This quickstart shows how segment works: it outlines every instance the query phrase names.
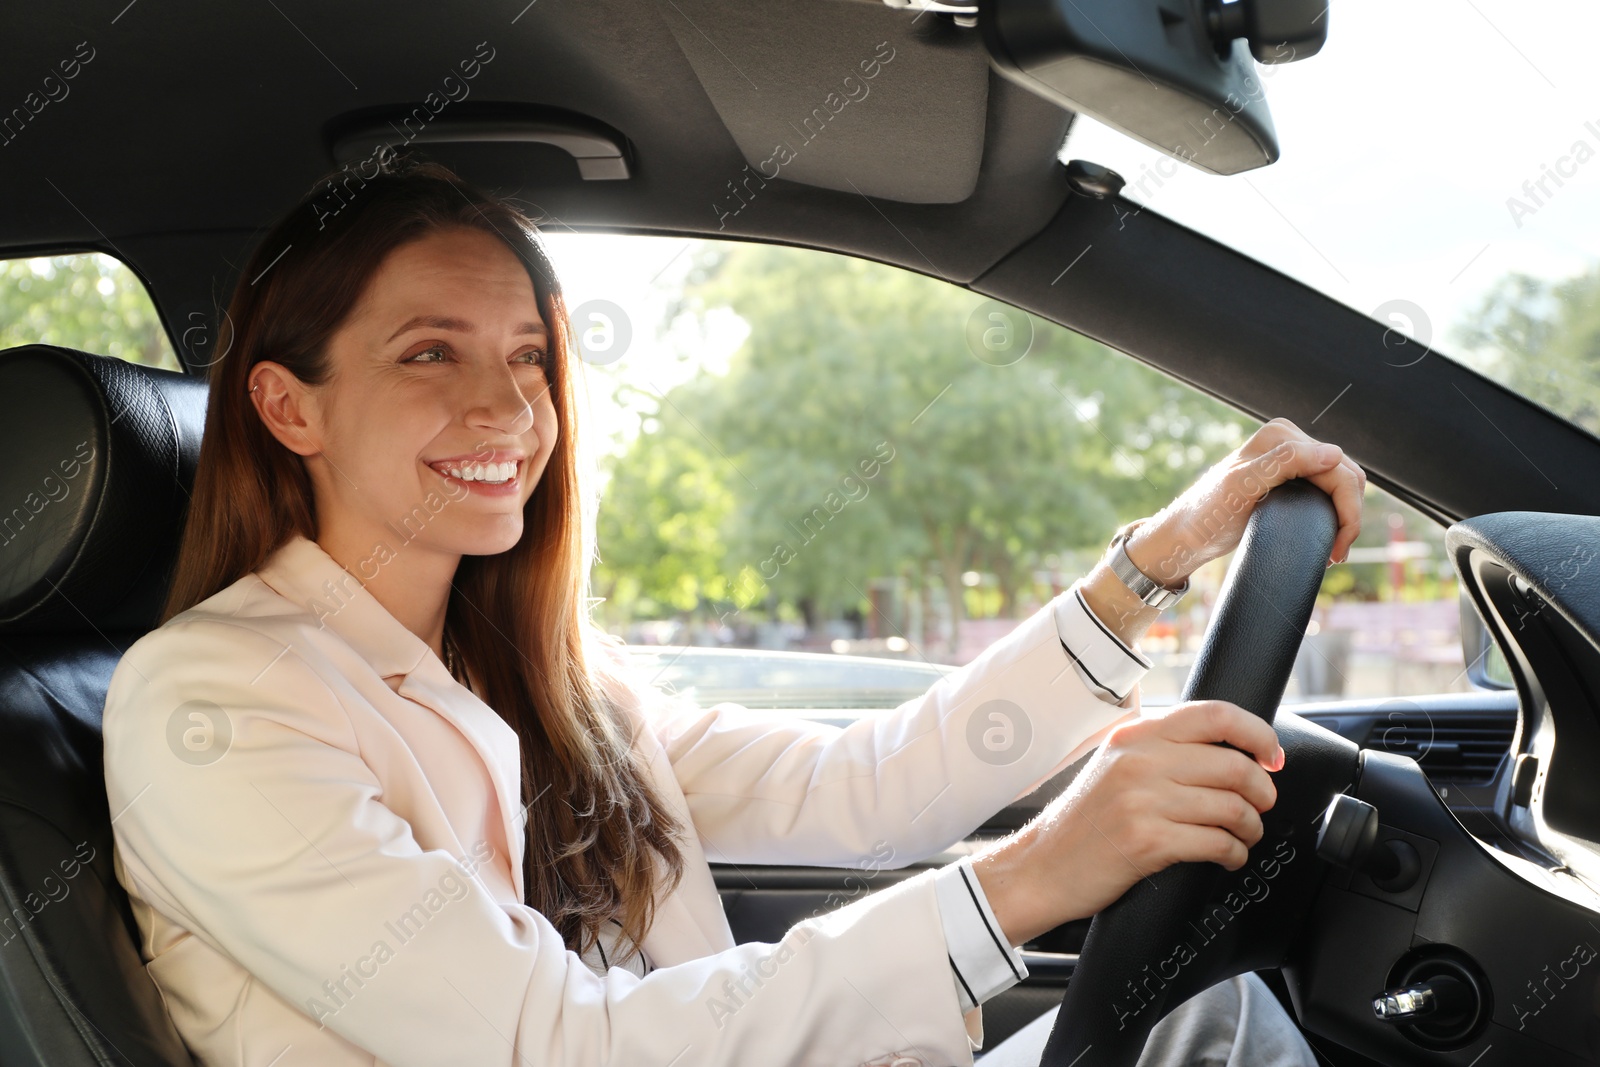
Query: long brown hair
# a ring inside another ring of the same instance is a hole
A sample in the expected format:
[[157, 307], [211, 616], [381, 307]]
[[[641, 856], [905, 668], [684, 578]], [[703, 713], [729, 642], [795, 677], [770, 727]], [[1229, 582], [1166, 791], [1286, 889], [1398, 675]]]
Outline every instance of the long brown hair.
[[524, 508], [524, 534], [515, 546], [497, 555], [461, 557], [446, 610], [446, 628], [481, 688], [483, 698], [516, 732], [520, 741], [523, 803], [528, 812], [523, 863], [526, 903], [546, 916], [574, 951], [585, 952], [614, 916], [635, 943], [641, 942], [654, 914], [657, 860], [669, 893], [684, 873], [678, 821], [658, 794], [633, 746], [633, 729], [608, 690], [624, 668], [611, 662], [616, 645], [588, 617], [591, 498], [579, 457], [574, 357], [562, 292], [533, 220], [512, 206], [469, 186], [442, 165], [381, 157], [324, 178], [259, 242], [237, 283], [216, 343], [223, 356], [211, 366], [206, 427], [172, 586], [160, 622], [164, 622], [259, 568], [294, 533], [316, 540], [313, 487], [302, 459], [272, 437], [247, 397], [246, 382], [255, 363], [270, 358], [313, 387], [329, 380], [328, 340], [351, 311], [383, 259], [396, 247], [444, 228], [471, 227], [496, 235], [526, 264], [550, 338], [549, 386], [560, 430], [541, 480]]

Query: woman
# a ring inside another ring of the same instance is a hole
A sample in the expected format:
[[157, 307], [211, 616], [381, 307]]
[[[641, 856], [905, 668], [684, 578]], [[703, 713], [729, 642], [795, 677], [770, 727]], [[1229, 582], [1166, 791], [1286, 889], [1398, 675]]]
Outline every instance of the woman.
[[[134, 907], [149, 969], [184, 1040], [205, 1065], [376, 1064], [967, 1064], [982, 1043], [981, 1003], [1020, 977], [1020, 944], [1063, 922], [1095, 913], [1144, 874], [1183, 859], [1240, 867], [1276, 794], [1268, 775], [1283, 759], [1271, 729], [1233, 705], [1204, 701], [1138, 720], [1136, 640], [1154, 615], [1104, 564], [924, 697], [844, 730], [725, 705], [707, 710], [666, 698], [628, 673], [624, 654], [587, 619], [590, 508], [580, 477], [574, 357], [560, 290], [530, 220], [433, 165], [384, 164], [371, 175], [320, 185], [263, 238], [227, 309], [231, 333], [213, 370], [205, 439], [164, 624], [131, 647], [112, 678], [103, 725], [117, 874]], [[1031, 826], [985, 852], [799, 923], [777, 944], [733, 944], [707, 861], [899, 866], [936, 853], [1103, 741], [1089, 770]], [[1170, 584], [1237, 544], [1250, 505], [1268, 486], [1303, 475], [1332, 494], [1341, 516], [1336, 559], [1356, 537], [1362, 472], [1277, 419], [1126, 542], [1130, 560]], [[1282, 1046], [1278, 1064], [1315, 1062], [1257, 979], [1220, 985], [1164, 1020], [1151, 1044], [1175, 1063], [1214, 1045], [1238, 1055]], [[967, 743], [998, 707], [1028, 719], [1031, 741], [1002, 760]]]

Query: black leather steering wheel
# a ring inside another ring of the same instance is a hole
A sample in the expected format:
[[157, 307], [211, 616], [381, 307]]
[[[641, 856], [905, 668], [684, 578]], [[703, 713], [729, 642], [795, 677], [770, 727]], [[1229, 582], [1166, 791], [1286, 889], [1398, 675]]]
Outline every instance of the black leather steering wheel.
[[1246, 971], [1283, 966], [1327, 867], [1315, 854], [1316, 832], [1330, 799], [1355, 782], [1359, 763], [1356, 745], [1296, 716], [1276, 715], [1323, 578], [1338, 524], [1331, 498], [1312, 483], [1297, 478], [1272, 489], [1252, 512], [1180, 700], [1228, 700], [1275, 725], [1286, 756], [1285, 768], [1274, 776], [1279, 801], [1263, 817], [1265, 833], [1240, 871], [1230, 872], [1216, 863], [1179, 863], [1142, 880], [1094, 918], [1039, 1067], [1133, 1067], [1157, 1021], [1196, 993]]

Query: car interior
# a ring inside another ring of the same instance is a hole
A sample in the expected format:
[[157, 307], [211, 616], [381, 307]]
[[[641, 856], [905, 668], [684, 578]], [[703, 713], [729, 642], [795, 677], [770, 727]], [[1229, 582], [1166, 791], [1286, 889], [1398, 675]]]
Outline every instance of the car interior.
[[[137, 928], [115, 877], [98, 727], [108, 682], [123, 651], [152, 627], [165, 592], [203, 433], [207, 368], [218, 361], [219, 312], [256, 237], [319, 176], [344, 166], [325, 203], [335, 213], [382, 146], [424, 153], [561, 230], [705, 237], [821, 249], [936, 277], [1087, 336], [1259, 420], [1286, 414], [1344, 448], [1383, 490], [1449, 528], [1447, 547], [1483, 636], [1504, 654], [1514, 684], [1393, 701], [1357, 697], [1279, 707], [1333, 535], [1326, 500], [1275, 492], [1253, 520], [1184, 695], [1232, 700], [1277, 724], [1289, 757], [1270, 831], [1241, 872], [1184, 865], [1090, 921], [1065, 925], [1024, 948], [1030, 977], [983, 1007], [987, 1048], [1065, 1000], [1044, 1064], [1133, 1064], [1154, 1020], [1200, 989], [1245, 970], [1261, 973], [1329, 1065], [1600, 1063], [1600, 803], [1600, 587], [1585, 570], [1600, 541], [1600, 439], [1463, 363], [1438, 358], [1400, 367], [1387, 356], [1386, 324], [1123, 195], [1124, 175], [1060, 151], [1080, 112], [1223, 180], [1277, 159], [1273, 120], [1261, 100], [1236, 110], [1198, 149], [1184, 142], [1256, 63], [1317, 62], [1327, 4], [1183, 0], [927, 3], [880, 0], [532, 0], [526, 4], [209, 6], [114, 1], [0, 13], [0, 259], [102, 251], [129, 266], [147, 288], [184, 370], [168, 371], [41, 342], [0, 351], [0, 424], [13, 459], [0, 475], [0, 846], [0, 1066], [192, 1064], [140, 959]], [[1022, 825], [1070, 783], [1082, 760], [942, 854], [900, 869], [717, 866], [717, 882], [737, 940], [774, 940], [799, 919], [956, 858]], [[1149, 979], [1178, 943], [1243, 892], [1250, 900], [1175, 978]], [[1104, 1005], [1132, 995], [1142, 1010], [1130, 1028]], [[1362, 399], [1317, 412], [1344, 389]]]

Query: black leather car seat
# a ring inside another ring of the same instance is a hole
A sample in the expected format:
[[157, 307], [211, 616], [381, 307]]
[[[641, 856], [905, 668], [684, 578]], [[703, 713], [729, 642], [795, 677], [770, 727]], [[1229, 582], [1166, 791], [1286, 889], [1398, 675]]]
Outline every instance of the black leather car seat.
[[206, 403], [206, 384], [197, 378], [52, 346], [31, 345], [0, 352], [0, 429], [6, 460], [0, 467], [0, 907], [0, 1067], [75, 1067], [79, 1065], [194, 1066], [139, 955], [137, 926], [113, 872], [111, 821], [103, 779], [101, 716], [111, 674], [124, 650], [154, 625], [166, 592], [200, 446]]

